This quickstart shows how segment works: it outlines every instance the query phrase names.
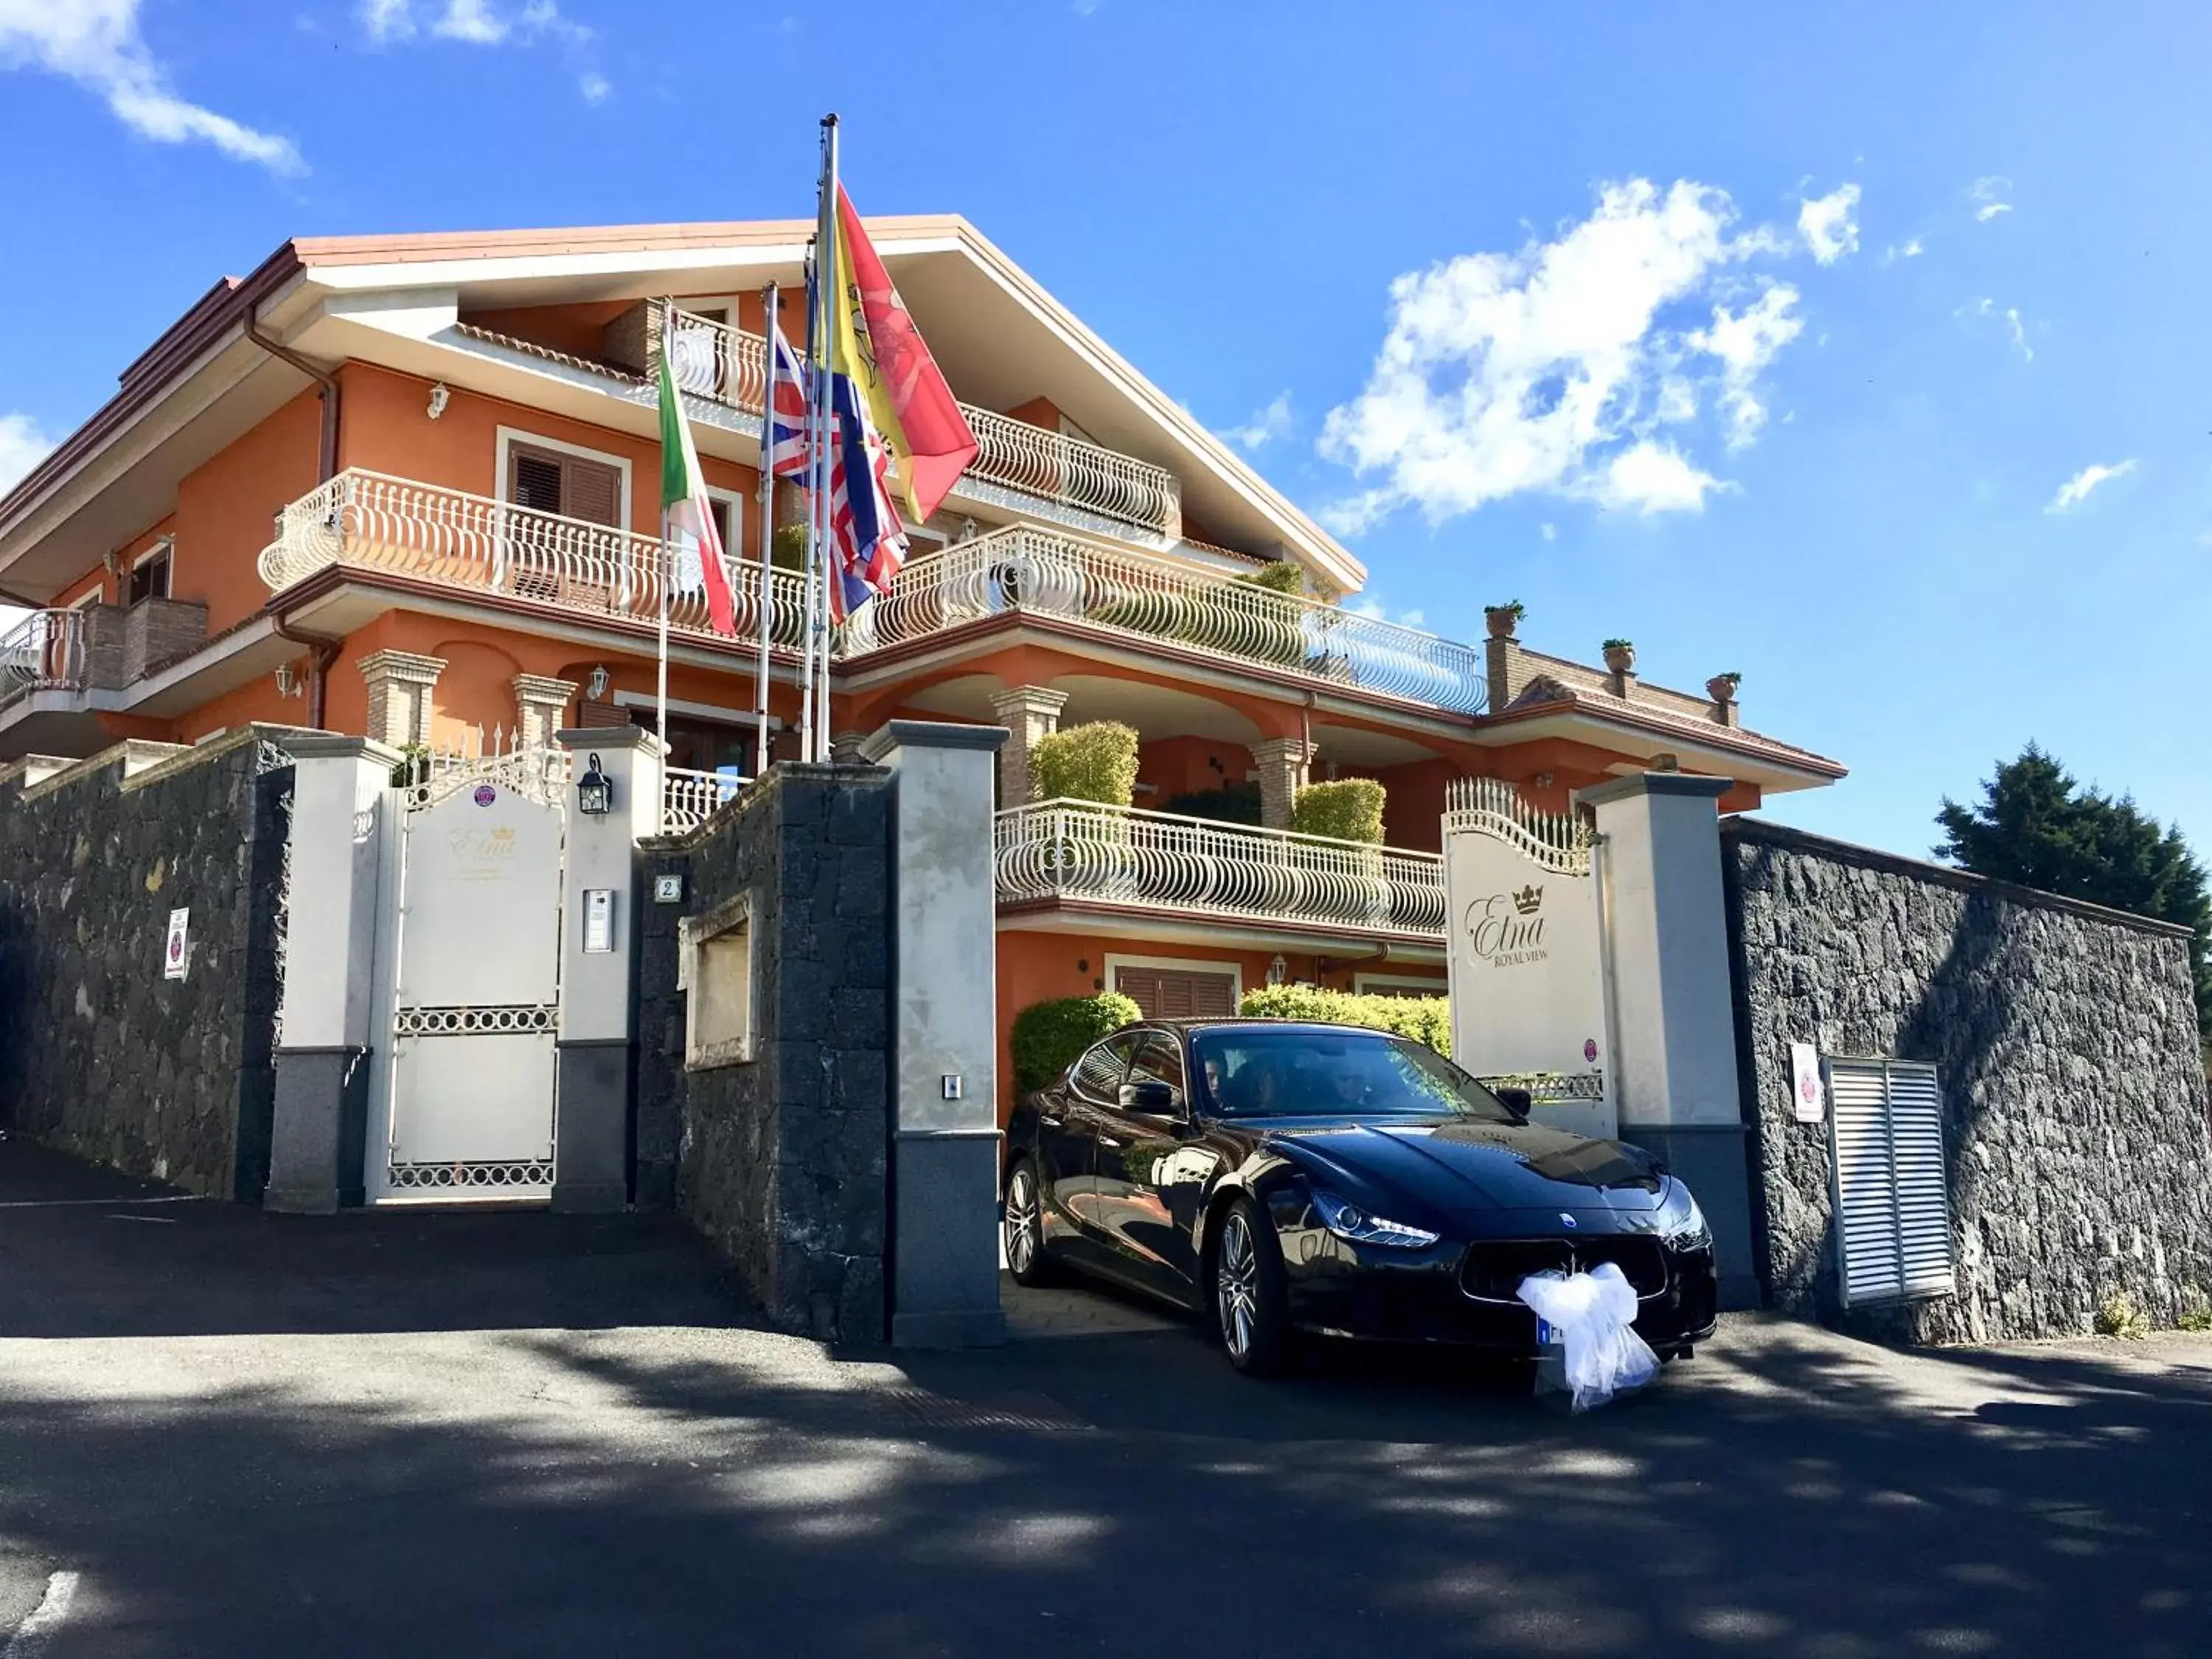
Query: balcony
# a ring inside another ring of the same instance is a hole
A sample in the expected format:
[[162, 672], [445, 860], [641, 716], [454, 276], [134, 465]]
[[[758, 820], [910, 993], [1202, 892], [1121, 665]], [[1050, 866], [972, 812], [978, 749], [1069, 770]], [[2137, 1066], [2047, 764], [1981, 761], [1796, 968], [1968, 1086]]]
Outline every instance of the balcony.
[[[1168, 470], [996, 412], [963, 404], [961, 407], [981, 449], [957, 489], [967, 497], [1024, 512], [1047, 503], [1056, 518], [1105, 533], [1174, 543], [1181, 535], [1180, 483]], [[765, 350], [763, 338], [677, 310], [670, 356], [682, 390], [757, 415], [763, 409]], [[667, 307], [655, 301], [647, 311], [647, 353], [668, 324]]]
[[[359, 470], [349, 470], [281, 511], [275, 540], [259, 555], [259, 574], [272, 592], [283, 592], [324, 569], [337, 567], [483, 595], [502, 597], [563, 613], [658, 624], [664, 578], [672, 580], [668, 599], [672, 629], [712, 638], [703, 588], [681, 582], [681, 565], [659, 538]], [[765, 599], [772, 644], [796, 651], [803, 635], [805, 594], [801, 577], [735, 558], [724, 559], [736, 604], [739, 639], [757, 640]]]
[[1476, 649], [1425, 632], [1158, 558], [1122, 551], [1049, 531], [1018, 525], [908, 563], [890, 591], [856, 617], [844, 640], [848, 656], [928, 638], [995, 616], [1017, 615], [1080, 624], [1085, 631], [1180, 647], [1207, 658], [1322, 684], [1379, 694], [1457, 714], [1479, 714], [1486, 705], [1487, 683], [1483, 659]]
[[0, 638], [0, 708], [5, 708], [37, 691], [82, 691], [91, 684], [85, 611], [56, 609], [33, 611]]
[[1395, 936], [1442, 948], [1444, 935], [1445, 899], [1441, 856], [1062, 799], [1001, 811], [994, 821], [996, 895], [1001, 908], [1070, 902], [1246, 921], [1291, 931]]

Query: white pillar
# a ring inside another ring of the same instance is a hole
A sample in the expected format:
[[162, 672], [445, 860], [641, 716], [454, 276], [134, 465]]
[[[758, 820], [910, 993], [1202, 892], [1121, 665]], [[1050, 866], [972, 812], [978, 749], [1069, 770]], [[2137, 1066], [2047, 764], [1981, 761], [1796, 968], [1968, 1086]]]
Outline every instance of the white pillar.
[[301, 734], [285, 740], [295, 763], [288, 843], [289, 893], [269, 1186], [263, 1200], [269, 1210], [323, 1214], [363, 1201], [368, 1099], [368, 1052], [381, 1035], [370, 1031], [371, 989], [374, 966], [380, 837], [397, 830], [389, 820], [388, 783], [398, 751], [362, 738]]
[[[655, 735], [635, 726], [562, 730], [556, 739], [570, 754], [572, 778], [568, 797], [562, 916], [562, 985], [556, 1051], [558, 1113], [552, 1206], [560, 1211], [620, 1211], [628, 1204], [630, 1099], [631, 993], [639, 905], [634, 859], [636, 841], [659, 833], [663, 757]], [[611, 789], [611, 810], [602, 816], [577, 811], [575, 782], [596, 769]]]
[[1004, 1318], [999, 1304], [997, 1199], [1000, 1133], [996, 1109], [995, 902], [991, 835], [994, 757], [1009, 736], [1005, 729], [896, 720], [867, 739], [863, 757], [892, 769], [891, 869], [893, 1254], [888, 1273], [893, 1344], [921, 1346], [975, 1346], [1003, 1340]]
[[1757, 1287], [1751, 1253], [1751, 1199], [1716, 802], [1731, 786], [1729, 780], [1674, 773], [1644, 773], [1578, 791], [1575, 799], [1595, 807], [1602, 872], [1614, 1030], [1613, 1063], [1620, 1137], [1652, 1151], [1691, 1187], [1714, 1229], [1724, 1305], [1756, 1304]]
[[1044, 687], [1023, 684], [994, 694], [991, 701], [995, 717], [1009, 730], [1009, 738], [999, 753], [1000, 805], [1006, 809], [1025, 805], [1031, 798], [1030, 757], [1036, 742], [1056, 731], [1059, 718], [1069, 694]]

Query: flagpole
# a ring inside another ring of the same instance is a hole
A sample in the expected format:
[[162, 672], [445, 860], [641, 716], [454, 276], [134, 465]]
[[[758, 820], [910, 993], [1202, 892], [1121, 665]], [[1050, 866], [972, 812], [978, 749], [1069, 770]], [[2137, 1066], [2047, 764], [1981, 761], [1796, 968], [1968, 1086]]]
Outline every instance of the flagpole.
[[[656, 704], [656, 733], [659, 745], [659, 758], [665, 766], [669, 751], [667, 735], [667, 691], [672, 553], [668, 513], [664, 506], [658, 567], [659, 596], [658, 625]], [[670, 346], [668, 335], [673, 307], [672, 296], [664, 299], [661, 308], [659, 347], [664, 362], [653, 366], [657, 375], [666, 367]]]
[[821, 669], [817, 727], [818, 758], [827, 762], [831, 757], [830, 678], [832, 632], [830, 605], [830, 550], [834, 544], [830, 495], [834, 416], [830, 405], [830, 343], [826, 325], [831, 313], [830, 285], [842, 281], [842, 262], [838, 257], [836, 198], [839, 173], [839, 118], [834, 112], [823, 118], [824, 167], [820, 211], [820, 262], [828, 279], [820, 286], [825, 325], [823, 359], [823, 424], [821, 514], [824, 603], [819, 620]]
[[805, 763], [814, 760], [813, 717], [814, 700], [813, 681], [816, 592], [817, 507], [819, 493], [816, 467], [821, 449], [817, 435], [817, 380], [814, 362], [819, 335], [817, 298], [820, 279], [819, 262], [811, 249], [808, 256], [805, 410], [803, 427], [806, 436], [806, 463], [803, 477], [807, 510], [802, 570], [803, 599], [800, 637], [801, 656], [798, 726], [799, 758]]
[[779, 332], [779, 285], [772, 281], [764, 288], [763, 371], [759, 488], [760, 500], [758, 605], [759, 618], [757, 661], [755, 776], [764, 776], [769, 766], [769, 682], [772, 603], [775, 485], [772, 456], [776, 374], [775, 344]]

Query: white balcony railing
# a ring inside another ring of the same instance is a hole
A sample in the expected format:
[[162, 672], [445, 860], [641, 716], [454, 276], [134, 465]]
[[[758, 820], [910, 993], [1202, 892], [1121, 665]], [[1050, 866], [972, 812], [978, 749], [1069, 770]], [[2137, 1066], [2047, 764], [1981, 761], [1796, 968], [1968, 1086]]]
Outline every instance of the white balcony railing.
[[1002, 811], [995, 816], [994, 844], [997, 897], [1003, 903], [1073, 898], [1127, 906], [1357, 932], [1443, 937], [1445, 905], [1441, 856], [1079, 801], [1057, 799]]
[[749, 780], [734, 774], [666, 767], [663, 771], [661, 825], [662, 834], [678, 834], [700, 827], [725, 805], [736, 799]]
[[846, 633], [848, 654], [926, 637], [990, 616], [1016, 612], [1085, 623], [1086, 628], [1184, 647], [1205, 655], [1413, 701], [1456, 713], [1479, 714], [1487, 700], [1484, 660], [1473, 647], [1416, 629], [1240, 580], [1202, 573], [1173, 561], [1124, 552], [1034, 526], [1012, 526], [908, 564], [891, 591], [863, 611]]
[[[1181, 517], [1180, 480], [1163, 467], [991, 410], [962, 404], [963, 412], [979, 444], [979, 453], [964, 475], [964, 483], [1004, 491], [1171, 540], [1180, 536]], [[759, 414], [764, 399], [764, 343], [760, 337], [676, 309], [672, 322], [665, 307], [655, 302], [652, 329], [673, 328], [672, 356], [678, 385], [688, 392]]]
[[64, 609], [33, 611], [0, 638], [0, 708], [37, 690], [82, 689], [88, 684], [85, 618], [82, 612]]
[[[282, 591], [332, 565], [380, 571], [440, 586], [533, 601], [562, 611], [657, 622], [663, 580], [669, 580], [671, 627], [692, 635], [709, 633], [704, 588], [684, 580], [684, 558], [672, 556], [659, 538], [370, 472], [350, 469], [285, 508], [278, 516], [276, 538], [259, 556], [259, 574], [273, 592]], [[741, 641], [757, 639], [764, 595], [772, 642], [796, 650], [803, 635], [804, 584], [797, 574], [726, 557]]]

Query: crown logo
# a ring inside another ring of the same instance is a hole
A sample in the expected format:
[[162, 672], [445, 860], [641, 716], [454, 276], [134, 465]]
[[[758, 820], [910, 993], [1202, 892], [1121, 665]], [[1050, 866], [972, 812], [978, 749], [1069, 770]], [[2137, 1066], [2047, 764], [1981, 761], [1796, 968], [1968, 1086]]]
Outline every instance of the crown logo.
[[1524, 915], [1534, 913], [1540, 908], [1542, 898], [1541, 886], [1532, 884], [1511, 895], [1517, 913]]

